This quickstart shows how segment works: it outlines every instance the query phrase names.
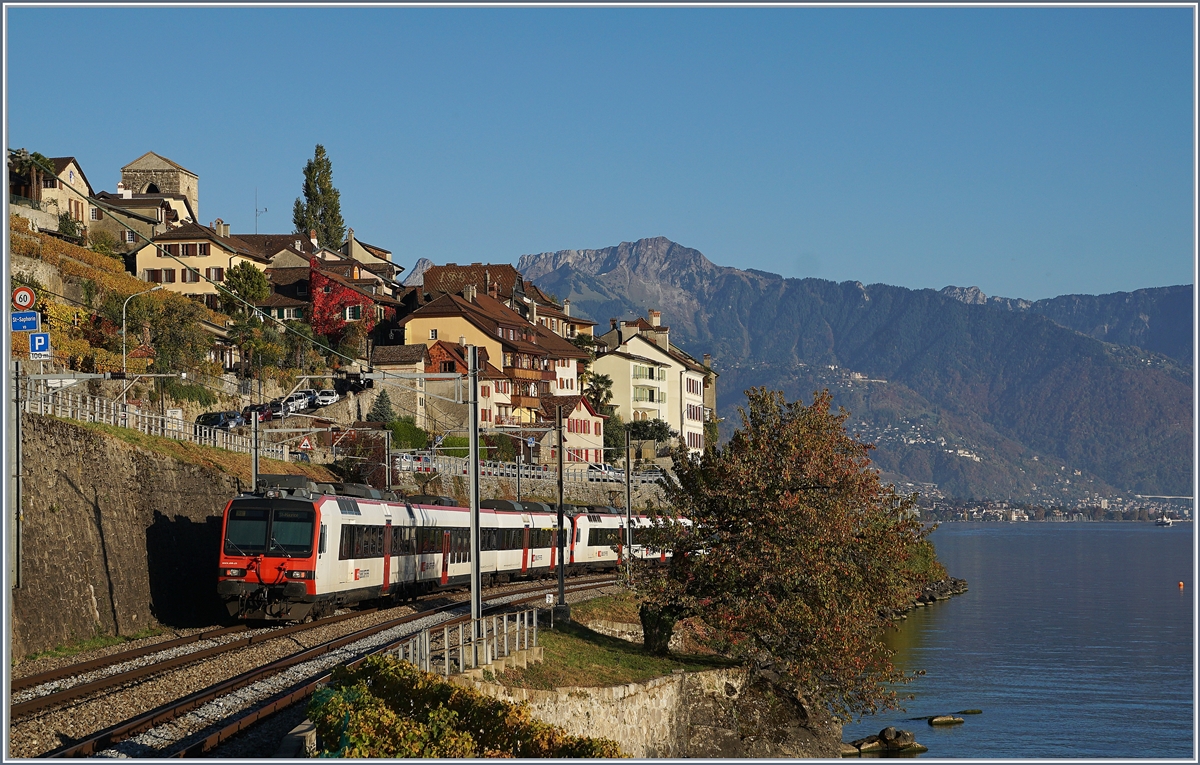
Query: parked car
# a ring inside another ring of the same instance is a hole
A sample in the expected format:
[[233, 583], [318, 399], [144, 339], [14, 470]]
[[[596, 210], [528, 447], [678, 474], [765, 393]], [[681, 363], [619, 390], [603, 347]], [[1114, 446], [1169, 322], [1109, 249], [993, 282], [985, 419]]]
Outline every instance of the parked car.
[[212, 412], [203, 414], [197, 417], [196, 424], [202, 426], [227, 430], [246, 424], [241, 416], [238, 412], [228, 411], [226, 412]]
[[588, 464], [588, 481], [624, 481], [624, 475], [622, 471], [618, 471], [610, 464]]
[[302, 394], [306, 397], [308, 407], [315, 406], [315, 400], [318, 394], [318, 392], [314, 389], [300, 389], [295, 393]]
[[307, 395], [298, 391], [290, 395], [286, 400], [289, 408], [289, 412], [297, 412], [305, 410], [309, 407], [309, 401]]
[[252, 422], [252, 418], [256, 413], [259, 422], [270, 421], [274, 415], [270, 404], [256, 404], [245, 407], [242, 411], [241, 415], [243, 420], [248, 423]]
[[315, 396], [315, 404], [318, 406], [326, 406], [337, 402], [340, 398], [336, 391], [327, 389], [326, 390], [322, 390]]
[[268, 404], [273, 418], [283, 418], [288, 411], [288, 408], [281, 398], [275, 398]]

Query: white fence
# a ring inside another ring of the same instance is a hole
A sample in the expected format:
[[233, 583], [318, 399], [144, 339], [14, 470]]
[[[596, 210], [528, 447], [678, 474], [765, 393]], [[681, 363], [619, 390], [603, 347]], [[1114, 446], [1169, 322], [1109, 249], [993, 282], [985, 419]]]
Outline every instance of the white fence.
[[[253, 438], [229, 430], [188, 423], [182, 419], [151, 414], [109, 399], [93, 396], [83, 391], [49, 387], [44, 380], [21, 379], [18, 384], [21, 404], [24, 412], [130, 428], [143, 433], [196, 443], [248, 454], [253, 452]], [[439, 455], [431, 452], [397, 454], [393, 459], [393, 468], [399, 472], [418, 472], [468, 476], [469, 459]], [[563, 482], [580, 484], [601, 483], [624, 484], [624, 473], [593, 470], [587, 465], [565, 466]], [[514, 462], [480, 461], [480, 476], [517, 478], [518, 465]], [[557, 480], [557, 471], [550, 466], [521, 463], [519, 477], [523, 480]], [[282, 460], [286, 459], [288, 452], [286, 445], [263, 443], [262, 436], [270, 430], [261, 430], [260, 435], [259, 456]], [[632, 483], [639, 485], [657, 483], [659, 475], [633, 474]]]
[[[417, 452], [410, 454], [401, 454], [393, 458], [393, 467], [400, 472], [435, 473], [446, 475], [468, 475], [469, 459], [440, 455], [430, 452]], [[624, 484], [624, 472], [611, 473], [594, 470], [585, 465], [564, 466], [564, 483], [609, 483]], [[480, 473], [481, 477], [498, 477], [517, 478], [518, 464], [514, 462], [485, 461], [480, 460]], [[557, 471], [550, 466], [522, 463], [519, 467], [521, 479], [557, 480]], [[657, 483], [660, 475], [635, 473], [632, 477], [632, 483], [639, 485]]]
[[[48, 387], [43, 380], [23, 380], [19, 381], [19, 397], [24, 412], [130, 428], [143, 433], [196, 443], [248, 454], [253, 452], [253, 438], [222, 429], [188, 423], [181, 419], [151, 414], [115, 401], [91, 395], [81, 391]], [[282, 460], [286, 457], [284, 445], [266, 444], [260, 440], [259, 456]]]

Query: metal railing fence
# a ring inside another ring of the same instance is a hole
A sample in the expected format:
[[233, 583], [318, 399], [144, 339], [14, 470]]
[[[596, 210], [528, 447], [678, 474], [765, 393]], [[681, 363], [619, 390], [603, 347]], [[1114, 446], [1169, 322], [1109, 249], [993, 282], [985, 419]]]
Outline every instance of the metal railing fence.
[[516, 612], [507, 612], [474, 620], [466, 619], [450, 624], [425, 629], [400, 642], [391, 653], [426, 672], [440, 672], [446, 677], [472, 669], [486, 667], [495, 661], [538, 645], [538, 609], [527, 609]]
[[[50, 388], [44, 380], [31, 380], [21, 379], [18, 384], [23, 412], [129, 428], [145, 434], [175, 439], [248, 454], [253, 452], [253, 438], [222, 429], [205, 426], [142, 411], [115, 401], [68, 388]], [[285, 445], [264, 443], [260, 438], [259, 456], [283, 460], [286, 453]]]

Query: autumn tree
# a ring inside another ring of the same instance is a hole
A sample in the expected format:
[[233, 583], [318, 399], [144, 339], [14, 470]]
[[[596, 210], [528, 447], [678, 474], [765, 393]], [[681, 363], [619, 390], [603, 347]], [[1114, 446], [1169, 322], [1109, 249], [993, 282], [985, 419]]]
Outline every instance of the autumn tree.
[[307, 238], [310, 231], [316, 230], [318, 243], [322, 246], [333, 250], [341, 246], [346, 229], [340, 210], [340, 192], [332, 184], [332, 164], [322, 144], [316, 144], [314, 158], [307, 162], [303, 170], [304, 180], [302, 189], [303, 197], [295, 200], [293, 214], [295, 232]]
[[695, 456], [682, 447], [674, 452], [676, 479], [666, 488], [673, 513], [690, 520], [691, 526], [664, 517], [640, 539], [650, 548], [673, 551], [665, 565], [639, 564], [635, 573], [647, 650], [664, 654], [677, 619], [693, 616], [703, 624], [714, 648], [749, 665], [768, 666], [792, 695], [822, 704], [839, 719], [895, 706], [897, 695], [887, 686], [906, 678], [891, 662], [892, 652], [877, 638], [893, 621], [898, 610], [915, 600], [923, 583], [946, 576], [914, 512], [915, 498], [901, 496], [880, 481], [868, 458], [869, 447], [845, 433], [846, 412], [832, 412], [829, 391], [816, 394], [811, 405], [786, 401], [781, 393], [756, 388], [748, 392], [748, 406], [740, 411], [742, 422], [727, 445]]

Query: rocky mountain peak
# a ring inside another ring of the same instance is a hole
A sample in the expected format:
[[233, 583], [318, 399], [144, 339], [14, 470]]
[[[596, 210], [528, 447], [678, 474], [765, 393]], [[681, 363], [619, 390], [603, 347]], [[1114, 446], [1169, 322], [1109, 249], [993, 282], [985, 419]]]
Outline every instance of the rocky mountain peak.
[[517, 268], [527, 278], [536, 280], [565, 266], [577, 272], [595, 276], [616, 272], [636, 273], [645, 278], [654, 278], [669, 272], [677, 273], [681, 270], [691, 272], [697, 275], [714, 274], [722, 269], [711, 262], [697, 250], [679, 245], [663, 236], [641, 239], [601, 249], [585, 250], [566, 250], [521, 256]]
[[947, 296], [964, 303], [972, 305], [981, 305], [987, 303], [987, 295], [980, 290], [977, 286], [973, 286], [964, 288], [951, 285], [940, 290], [940, 293]]
[[420, 258], [414, 265], [408, 276], [403, 280], [402, 284], [408, 287], [423, 286], [423, 273], [435, 264], [427, 258]]

